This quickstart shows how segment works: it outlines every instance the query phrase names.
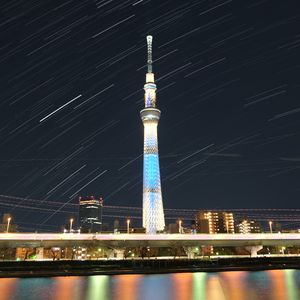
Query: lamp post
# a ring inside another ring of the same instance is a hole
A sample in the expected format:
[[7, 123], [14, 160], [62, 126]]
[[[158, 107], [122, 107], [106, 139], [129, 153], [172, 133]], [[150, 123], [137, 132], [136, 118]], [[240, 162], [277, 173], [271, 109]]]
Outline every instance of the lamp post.
[[269, 222], [270, 232], [272, 235], [272, 223], [274, 222], [270, 221]]
[[11, 220], [11, 217], [8, 217], [7, 220], [7, 228], [6, 232], [8, 233], [9, 232], [9, 228]]
[[127, 219], [127, 234], [131, 233], [130, 232], [130, 219]]
[[74, 219], [72, 217], [70, 220], [70, 234], [72, 232], [72, 228]]
[[182, 231], [182, 220], [179, 220], [179, 232], [181, 235]]

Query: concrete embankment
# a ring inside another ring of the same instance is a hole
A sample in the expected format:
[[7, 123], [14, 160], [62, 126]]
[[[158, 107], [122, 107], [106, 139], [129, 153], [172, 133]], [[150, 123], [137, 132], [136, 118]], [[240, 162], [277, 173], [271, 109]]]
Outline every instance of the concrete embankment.
[[100, 275], [135, 274], [155, 274], [164, 273], [187, 272], [210, 272], [233, 271], [251, 271], [277, 269], [300, 269], [300, 257], [257, 257], [255, 258], [225, 258], [203, 259], [150, 259], [102, 260], [72, 261], [68, 260], [52, 261], [4, 261], [0, 262], [0, 277], [41, 277], [64, 276], [77, 276]]

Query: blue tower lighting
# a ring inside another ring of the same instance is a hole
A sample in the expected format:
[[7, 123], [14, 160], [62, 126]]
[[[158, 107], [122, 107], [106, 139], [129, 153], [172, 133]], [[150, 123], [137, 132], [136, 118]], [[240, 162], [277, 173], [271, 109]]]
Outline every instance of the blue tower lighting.
[[143, 173], [143, 226], [145, 229], [147, 234], [155, 234], [159, 231], [164, 230], [165, 226], [161, 187], [160, 173], [159, 160], [158, 147], [157, 128], [161, 113], [161, 111], [156, 108], [156, 85], [154, 81], [154, 74], [152, 70], [152, 36], [147, 36], [147, 45], [148, 57], [147, 62], [148, 70], [146, 76], [146, 82], [144, 86], [145, 96], [144, 95], [145, 103], [145, 108], [141, 110], [140, 114], [144, 127], [144, 150]]

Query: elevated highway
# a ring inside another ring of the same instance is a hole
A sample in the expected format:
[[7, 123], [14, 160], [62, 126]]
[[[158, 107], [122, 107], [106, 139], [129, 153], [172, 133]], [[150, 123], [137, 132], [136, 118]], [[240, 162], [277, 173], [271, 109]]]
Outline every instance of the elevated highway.
[[14, 248], [21, 247], [28, 248], [45, 247], [43, 248], [58, 247], [93, 246], [100, 247], [118, 248], [141, 247], [178, 247], [182, 246], [187, 247], [212, 246], [220, 247], [225, 246], [237, 247], [258, 246], [300, 246], [300, 233], [278, 233], [272, 234], [268, 233], [258, 234], [158, 234], [154, 235], [140, 234], [89, 234], [67, 233], [0, 233], [0, 248]]

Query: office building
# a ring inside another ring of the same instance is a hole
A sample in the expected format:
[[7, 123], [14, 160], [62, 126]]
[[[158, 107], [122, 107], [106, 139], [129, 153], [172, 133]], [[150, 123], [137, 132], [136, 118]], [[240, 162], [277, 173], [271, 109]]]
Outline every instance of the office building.
[[80, 197], [79, 200], [79, 214], [80, 228], [81, 232], [86, 233], [90, 233], [101, 232], [102, 230], [102, 218], [103, 200], [102, 198], [96, 199], [94, 197], [90, 197], [84, 198]]

